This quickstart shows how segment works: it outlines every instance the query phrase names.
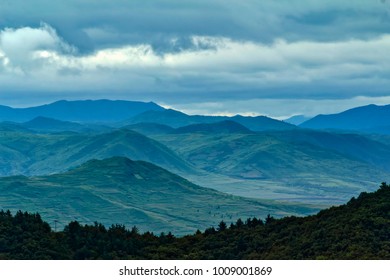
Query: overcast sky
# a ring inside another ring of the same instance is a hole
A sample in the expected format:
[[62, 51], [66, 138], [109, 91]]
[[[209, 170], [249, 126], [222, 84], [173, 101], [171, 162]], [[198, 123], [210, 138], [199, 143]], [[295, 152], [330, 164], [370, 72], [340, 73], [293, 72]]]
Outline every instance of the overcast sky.
[[319, 0], [206, 0], [121, 0], [109, 1], [75, 0], [59, 1], [37, 0], [32, 1], [12, 0], [0, 0], [0, 104], [21, 107], [46, 103], [61, 99], [117, 99], [151, 101], [190, 113], [215, 114], [262, 114], [280, 118], [298, 114], [312, 115], [336, 112], [352, 107], [371, 103], [390, 104], [390, 0], [323, 1]]

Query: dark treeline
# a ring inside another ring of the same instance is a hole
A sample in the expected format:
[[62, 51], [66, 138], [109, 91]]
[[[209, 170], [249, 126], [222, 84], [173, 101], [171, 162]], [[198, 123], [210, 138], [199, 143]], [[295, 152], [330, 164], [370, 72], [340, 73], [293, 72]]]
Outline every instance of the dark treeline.
[[236, 223], [228, 225], [222, 221], [216, 227], [208, 228], [204, 232], [198, 231], [192, 235], [176, 237], [170, 233], [162, 233], [158, 235], [149, 232], [139, 233], [137, 228], [128, 229], [120, 225], [114, 225], [108, 228], [98, 223], [91, 225], [82, 225], [77, 222], [71, 222], [60, 232], [54, 232], [47, 223], [42, 220], [39, 214], [31, 214], [19, 211], [14, 216], [8, 211], [0, 211], [0, 259], [390, 259], [390, 186], [384, 183], [375, 193], [361, 193], [358, 198], [352, 198], [347, 204], [320, 211], [317, 215], [305, 217], [289, 217], [278, 219], [268, 216], [263, 220], [255, 218], [244, 220], [239, 219]]

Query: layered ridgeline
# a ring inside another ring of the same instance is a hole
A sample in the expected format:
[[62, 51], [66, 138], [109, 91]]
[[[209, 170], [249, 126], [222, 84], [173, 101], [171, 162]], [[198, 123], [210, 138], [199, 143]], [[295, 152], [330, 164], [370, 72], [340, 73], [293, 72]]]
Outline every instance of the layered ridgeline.
[[[186, 178], [199, 185], [235, 195], [309, 203], [323, 206], [343, 203], [353, 196], [362, 191], [374, 189], [379, 179], [390, 180], [390, 139], [384, 135], [360, 135], [349, 133], [317, 131], [299, 128], [292, 125], [265, 117], [241, 117], [192, 116], [173, 110], [167, 110], [153, 103], [98, 100], [96, 101], [62, 101], [47, 105], [17, 110], [21, 116], [25, 116], [24, 112], [37, 112], [46, 116], [17, 123], [8, 121], [0, 123], [0, 158], [3, 163], [0, 167], [0, 176], [19, 175], [42, 175], [63, 172], [93, 159], [102, 159], [114, 156], [123, 156], [136, 160], [148, 161]], [[95, 110], [95, 114], [89, 114], [90, 119], [82, 118], [78, 110], [84, 111]], [[47, 115], [68, 118], [56, 120]], [[0, 114], [0, 119], [7, 116]]]
[[[375, 189], [378, 178], [390, 181], [390, 147], [383, 137], [373, 139], [360, 135], [299, 129], [279, 131], [254, 132], [240, 124], [229, 120], [214, 123], [194, 124], [178, 128], [174, 128], [154, 123], [142, 123], [126, 126], [123, 130], [99, 125], [90, 125], [61, 121], [39, 117], [26, 123], [17, 124], [8, 122], [0, 124], [0, 156], [3, 163], [0, 167], [0, 176], [19, 175], [42, 175], [62, 172], [92, 159], [102, 159], [114, 156], [123, 156], [136, 160], [148, 161], [180, 175], [199, 185], [236, 195], [308, 203], [325, 206], [343, 203], [350, 197], [362, 191]], [[128, 128], [147, 134], [149, 137], [136, 132]]]
[[70, 222], [62, 232], [53, 232], [48, 223], [44, 222], [39, 214], [17, 213], [13, 216], [10, 212], [0, 212], [0, 259], [168, 259], [334, 259], [390, 259], [390, 186], [383, 184], [375, 193], [363, 193], [357, 198], [353, 198], [345, 205], [323, 210], [316, 215], [302, 218], [292, 217], [276, 219], [270, 216], [258, 218], [240, 219], [230, 225], [222, 221], [214, 227], [207, 228], [203, 233], [199, 231], [192, 235], [177, 238], [170, 233], [155, 235], [148, 233], [140, 233], [136, 227], [129, 229], [119, 225], [113, 225], [108, 228], [100, 224], [90, 225], [82, 225], [78, 222]]
[[313, 213], [314, 209], [300, 205], [286, 204], [242, 198], [229, 195], [195, 185], [186, 180], [155, 165], [142, 161], [133, 161], [123, 157], [114, 157], [103, 160], [92, 160], [68, 172], [48, 176], [32, 177], [17, 176], [0, 178], [0, 204], [2, 209], [10, 209], [14, 211], [21, 209], [27, 209], [33, 212], [38, 212], [48, 221], [52, 222], [56, 220], [63, 225], [73, 220], [77, 220], [84, 223], [92, 223], [97, 220], [105, 225], [118, 224], [129, 226], [135, 225], [144, 231], [148, 230], [156, 232], [171, 231], [177, 234], [189, 233], [215, 224], [222, 219], [230, 222], [240, 217], [263, 216], [269, 213], [276, 216]]
[[319, 115], [302, 123], [300, 127], [306, 128], [321, 129], [354, 130], [369, 133], [373, 133], [390, 134], [390, 105], [381, 106], [373, 105], [367, 105], [369, 106], [358, 107], [337, 114], [323, 115]]

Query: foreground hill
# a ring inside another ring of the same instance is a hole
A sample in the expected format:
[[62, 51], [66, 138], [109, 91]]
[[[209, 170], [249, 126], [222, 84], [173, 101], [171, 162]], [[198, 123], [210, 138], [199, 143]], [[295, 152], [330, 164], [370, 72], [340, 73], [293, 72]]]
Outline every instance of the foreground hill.
[[229, 221], [242, 217], [271, 213], [276, 216], [301, 213], [312, 213], [312, 209], [297, 205], [286, 205], [264, 201], [258, 201], [236, 197], [195, 185], [186, 180], [155, 165], [142, 161], [132, 161], [123, 157], [115, 157], [104, 160], [92, 160], [68, 172], [48, 176], [30, 177], [17, 176], [0, 178], [0, 202], [1, 208], [14, 210], [23, 209], [40, 213], [46, 219], [52, 222], [57, 219], [64, 225], [72, 220], [76, 220], [87, 223], [98, 221], [106, 225], [118, 223], [129, 226], [136, 225], [142, 230], [149, 230], [157, 232], [166, 231], [172, 231], [176, 234], [188, 233], [214, 224], [221, 219], [225, 219]]
[[148, 232], [140, 234], [136, 226], [129, 230], [119, 225], [114, 225], [107, 229], [100, 224], [82, 226], [79, 222], [70, 222], [62, 232], [53, 232], [48, 224], [42, 220], [40, 215], [19, 212], [14, 216], [9, 212], [0, 212], [0, 259], [168, 259], [324, 259], [390, 259], [390, 186], [383, 184], [375, 193], [363, 193], [357, 198], [352, 198], [347, 204], [321, 211], [316, 215], [301, 218], [289, 217], [278, 219], [268, 216], [263, 220], [256, 218], [244, 220], [239, 219], [230, 225], [222, 221], [217, 226], [206, 229], [203, 233], [199, 231], [192, 235], [176, 238], [170, 232], [157, 236]]
[[50, 104], [26, 108], [13, 108], [5, 106], [0, 106], [0, 121], [6, 121], [25, 122], [40, 116], [65, 121], [94, 122], [114, 122], [123, 120], [149, 110], [159, 111], [164, 109], [158, 105], [152, 102], [147, 103], [143, 102], [128, 101], [96, 100], [68, 101], [62, 100]]
[[323, 115], [319, 115], [301, 124], [299, 127], [317, 129], [328, 129], [351, 130], [355, 130], [364, 132], [381, 133], [388, 134], [390, 125], [390, 105], [383, 106], [369, 105], [351, 109], [337, 114]]

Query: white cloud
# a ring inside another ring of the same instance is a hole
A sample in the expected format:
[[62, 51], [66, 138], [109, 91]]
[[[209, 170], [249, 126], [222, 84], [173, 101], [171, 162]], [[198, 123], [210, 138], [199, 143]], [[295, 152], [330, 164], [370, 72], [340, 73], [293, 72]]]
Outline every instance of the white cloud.
[[59, 37], [54, 29], [48, 25], [43, 23], [39, 28], [24, 27], [17, 29], [7, 28], [1, 31], [0, 32], [0, 57], [3, 56], [3, 61], [5, 61], [9, 70], [13, 69], [17, 69], [21, 71], [27, 71], [34, 68], [39, 64], [36, 53], [45, 51], [49, 52], [72, 53], [76, 50], [66, 43]]

